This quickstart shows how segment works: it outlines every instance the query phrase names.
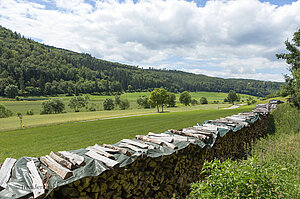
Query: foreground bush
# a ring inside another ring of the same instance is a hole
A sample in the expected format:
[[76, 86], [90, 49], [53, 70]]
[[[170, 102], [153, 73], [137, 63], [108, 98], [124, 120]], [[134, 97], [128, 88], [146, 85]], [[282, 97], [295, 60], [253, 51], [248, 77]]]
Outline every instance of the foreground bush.
[[282, 198], [284, 195], [283, 185], [285, 182], [284, 177], [286, 170], [285, 168], [281, 168], [278, 164], [267, 164], [269, 163], [260, 164], [257, 158], [250, 158], [240, 163], [236, 161], [228, 160], [222, 163], [220, 160], [215, 160], [211, 162], [205, 162], [203, 166], [203, 174], [211, 174], [206, 177], [205, 181], [192, 184], [191, 189], [190, 198]]
[[5, 118], [9, 117], [13, 115], [12, 111], [8, 109], [3, 105], [0, 104], [0, 118]]

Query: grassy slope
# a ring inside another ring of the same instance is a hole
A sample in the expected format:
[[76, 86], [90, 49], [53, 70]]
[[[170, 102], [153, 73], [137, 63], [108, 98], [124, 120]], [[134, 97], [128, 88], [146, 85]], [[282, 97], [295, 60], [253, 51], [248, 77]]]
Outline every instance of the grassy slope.
[[198, 122], [202, 122], [209, 119], [214, 119], [234, 114], [240, 112], [252, 110], [254, 106], [250, 106], [246, 107], [241, 107], [237, 109], [225, 110], [200, 110], [184, 112], [174, 112], [144, 116], [143, 116], [97, 121], [91, 122], [67, 124], [52, 126], [5, 132], [0, 132], [0, 144], [1, 148], [0, 157], [0, 163], [7, 157], [18, 158], [22, 156], [39, 156], [47, 154], [51, 151], [66, 150], [73, 150], [88, 146], [89, 145], [108, 143], [114, 143], [123, 138], [132, 138], [136, 135], [141, 134], [146, 134], [150, 131], [159, 133], [171, 128], [178, 129], [194, 125]]
[[287, 173], [285, 176], [285, 184], [288, 191], [289, 196], [286, 198], [300, 198], [300, 111], [293, 108], [287, 104], [283, 104], [278, 107], [270, 116], [270, 126], [269, 131], [270, 135], [265, 139], [263, 139], [256, 143], [252, 153], [257, 156], [258, 156], [262, 164], [267, 162], [280, 165], [283, 168], [287, 168]]

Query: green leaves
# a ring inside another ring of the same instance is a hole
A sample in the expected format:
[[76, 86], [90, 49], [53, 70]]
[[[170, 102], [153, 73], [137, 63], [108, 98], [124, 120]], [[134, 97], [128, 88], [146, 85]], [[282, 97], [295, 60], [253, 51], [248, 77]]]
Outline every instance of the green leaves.
[[276, 164], [270, 164], [268, 163], [260, 164], [257, 158], [255, 157], [241, 162], [229, 160], [222, 162], [217, 159], [211, 162], [204, 162], [202, 173], [205, 175], [210, 174], [205, 179], [205, 181], [192, 184], [191, 189], [190, 198], [275, 198], [282, 197], [284, 193], [283, 183], [284, 184], [283, 178], [285, 170]]

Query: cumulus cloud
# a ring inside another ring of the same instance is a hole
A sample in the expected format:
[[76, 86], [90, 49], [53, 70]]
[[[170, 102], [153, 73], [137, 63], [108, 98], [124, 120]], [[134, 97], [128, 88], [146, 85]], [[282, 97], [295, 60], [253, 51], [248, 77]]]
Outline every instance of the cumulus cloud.
[[[278, 6], [256, 0], [247, 0], [239, 1], [235, 0], [209, 1], [203, 6], [199, 6], [194, 2], [179, 0], [141, 0], [135, 3], [131, 0], [127, 0], [120, 2], [116, 0], [93, 0], [92, 4], [87, 3], [90, 1], [78, 0], [71, 1], [65, 0], [55, 0], [48, 3], [34, 3], [24, 0], [20, 1], [14, 0], [0, 0], [0, 24], [28, 37], [37, 38], [47, 44], [80, 52], [87, 52], [99, 58], [136, 65], [143, 65], [161, 67], [159, 63], [163, 63], [169, 68], [182, 70], [216, 76], [225, 77], [254, 78], [255, 79], [283, 81], [282, 72], [286, 67], [282, 61], [276, 60], [275, 54], [284, 51], [284, 41], [292, 35], [300, 25], [300, 0], [289, 5]], [[212, 72], [209, 67], [217, 67], [218, 71]], [[50, 3], [56, 9], [46, 9]], [[188, 65], [192, 59], [194, 65]], [[272, 74], [272, 70], [280, 73]]]

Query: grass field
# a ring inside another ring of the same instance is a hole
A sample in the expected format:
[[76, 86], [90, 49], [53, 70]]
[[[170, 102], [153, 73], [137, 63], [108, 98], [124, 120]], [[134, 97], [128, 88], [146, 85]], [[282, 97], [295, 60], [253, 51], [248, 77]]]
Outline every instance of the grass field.
[[[40, 114], [42, 107], [42, 100], [36, 101], [15, 101], [8, 99], [0, 98], [0, 104], [2, 104], [15, 113], [21, 112], [24, 116], [28, 110], [32, 110], [36, 114]], [[227, 97], [228, 93], [206, 92], [190, 92], [191, 96], [199, 101], [201, 97], [206, 97], [211, 104], [213, 101], [219, 101], [223, 105], [223, 99]], [[121, 95], [121, 98], [128, 99], [130, 103], [130, 109], [137, 109], [139, 108], [136, 101], [139, 96], [149, 96], [151, 92], [136, 92], [134, 93], [125, 93]], [[95, 104], [97, 111], [103, 111], [103, 102], [106, 98], [110, 98], [114, 99], [114, 96], [101, 96], [89, 95], [90, 101], [89, 99], [89, 104]], [[67, 105], [71, 97], [61, 96], [57, 97], [51, 97], [54, 98], [59, 98], [63, 100], [66, 106], [66, 112], [74, 112], [74, 110], [69, 108]], [[256, 99], [256, 97], [244, 94], [240, 94], [242, 100], [246, 100], [247, 96]], [[180, 94], [176, 94], [177, 106], [184, 106], [179, 103], [179, 98]], [[85, 112], [85, 109], [81, 109], [80, 112]]]
[[[106, 118], [128, 116], [132, 115], [149, 114], [153, 114], [157, 113], [156, 109], [130, 109], [128, 110], [116, 110], [106, 111], [84, 112], [71, 112], [60, 114], [52, 114], [42, 115], [36, 114], [32, 116], [23, 115], [23, 124], [25, 128], [29, 128], [41, 126], [45, 126], [58, 124], [74, 122], [79, 121], [101, 119]], [[196, 110], [202, 110], [215, 109], [232, 106], [228, 104], [208, 104], [206, 105], [189, 106], [183, 107], [185, 106], [169, 108], [164, 109], [165, 112], [182, 112]], [[20, 129], [20, 119], [16, 116], [6, 118], [0, 118], [0, 132], [3, 131]]]
[[200, 110], [177, 112], [172, 112], [143, 116], [131, 117], [107, 120], [101, 120], [90, 122], [65, 124], [42, 127], [4, 132], [0, 132], [0, 144], [1, 148], [0, 157], [0, 162], [3, 162], [6, 157], [18, 158], [22, 156], [29, 156], [38, 157], [47, 154], [51, 151], [66, 150], [73, 150], [92, 145], [96, 143], [101, 144], [105, 143], [110, 144], [115, 143], [123, 138], [132, 138], [136, 135], [141, 134], [147, 134], [149, 131], [159, 133], [163, 132], [171, 128], [178, 129], [194, 125], [199, 122], [210, 119], [216, 119], [225, 116], [231, 115], [240, 112], [253, 110], [253, 106], [246, 106], [235, 109], [227, 110], [222, 109], [208, 110]]

